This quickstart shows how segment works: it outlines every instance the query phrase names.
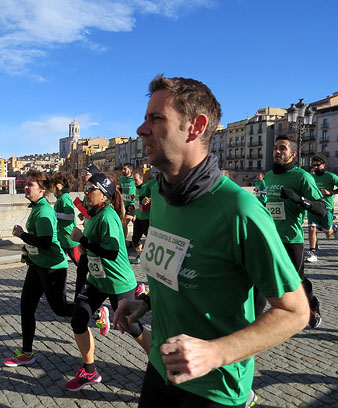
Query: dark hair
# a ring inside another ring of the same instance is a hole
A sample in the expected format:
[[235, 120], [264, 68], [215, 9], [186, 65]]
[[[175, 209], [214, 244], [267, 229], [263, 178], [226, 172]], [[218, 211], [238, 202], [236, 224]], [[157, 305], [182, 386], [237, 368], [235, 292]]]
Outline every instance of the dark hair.
[[281, 135], [276, 138], [275, 141], [282, 140], [288, 140], [291, 151], [296, 152], [297, 152], [297, 144], [298, 146], [297, 139], [295, 137], [291, 136], [285, 136]]
[[319, 154], [312, 157], [312, 164], [314, 161], [318, 161], [322, 164], [327, 164], [327, 160], [325, 156], [321, 154]]
[[73, 178], [72, 174], [68, 173], [56, 172], [58, 173], [54, 173], [52, 177], [50, 179], [50, 183], [53, 187], [57, 185], [57, 184], [61, 184], [62, 185], [64, 190], [66, 190], [70, 191], [71, 188], [74, 180], [74, 176]]
[[127, 162], [128, 163], [124, 163], [123, 166], [124, 167], [125, 166], [129, 168], [129, 169], [133, 169], [133, 165], [131, 163]]
[[46, 173], [37, 171], [38, 170], [29, 170], [27, 173], [27, 178], [30, 177], [32, 177], [36, 182], [40, 188], [45, 190], [44, 197], [50, 193], [51, 192], [51, 188], [50, 181]]
[[85, 170], [91, 174], [93, 175], [96, 174], [100, 173], [99, 169], [92, 163], [91, 163], [85, 167]]
[[183, 120], [191, 120], [200, 114], [205, 114], [208, 118], [208, 124], [202, 139], [201, 140], [205, 146], [209, 146], [210, 140], [216, 131], [219, 122], [221, 117], [221, 107], [209, 88], [203, 83], [193, 79], [177, 77], [169, 78], [164, 77], [164, 75], [157, 75], [151, 82], [149, 86], [149, 96], [160, 90], [168, 90], [174, 97], [175, 104], [178, 110], [181, 114]]

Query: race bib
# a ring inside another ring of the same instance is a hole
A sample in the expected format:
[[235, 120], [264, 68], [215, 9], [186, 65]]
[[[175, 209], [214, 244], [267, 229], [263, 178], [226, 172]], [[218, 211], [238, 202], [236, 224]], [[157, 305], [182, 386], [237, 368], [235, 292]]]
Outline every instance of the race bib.
[[39, 249], [37, 247], [30, 245], [26, 244], [25, 247], [28, 253], [32, 255], [39, 255]]
[[88, 256], [88, 268], [90, 273], [96, 278], [105, 278], [106, 276], [102, 265], [101, 258], [99, 257], [94, 257]]
[[266, 208], [268, 209], [272, 216], [274, 220], [284, 220], [286, 219], [285, 214], [284, 202], [267, 202], [266, 204]]
[[172, 289], [178, 292], [178, 273], [184, 260], [187, 251], [189, 246], [190, 240], [158, 229], [150, 226], [147, 237], [140, 259], [143, 270], [150, 276]]
[[133, 199], [131, 194], [129, 194], [123, 193], [122, 195], [123, 201], [129, 202], [133, 201], [131, 200]]
[[134, 203], [134, 205], [133, 203], [134, 207], [136, 210], [140, 208], [140, 205], [138, 197], [137, 198]]

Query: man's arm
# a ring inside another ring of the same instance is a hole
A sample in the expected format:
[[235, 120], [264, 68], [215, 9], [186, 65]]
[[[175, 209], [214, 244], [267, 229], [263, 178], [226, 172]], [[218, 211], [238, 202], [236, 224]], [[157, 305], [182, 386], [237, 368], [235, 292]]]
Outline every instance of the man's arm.
[[167, 339], [166, 343], [160, 347], [164, 362], [167, 366], [168, 379], [174, 383], [178, 384], [204, 375], [216, 368], [243, 360], [270, 348], [286, 340], [304, 328], [309, 320], [309, 304], [301, 284], [294, 292], [287, 292], [280, 298], [267, 298], [272, 306], [261, 317], [243, 329], [224, 337], [208, 341], [195, 338], [183, 334]]

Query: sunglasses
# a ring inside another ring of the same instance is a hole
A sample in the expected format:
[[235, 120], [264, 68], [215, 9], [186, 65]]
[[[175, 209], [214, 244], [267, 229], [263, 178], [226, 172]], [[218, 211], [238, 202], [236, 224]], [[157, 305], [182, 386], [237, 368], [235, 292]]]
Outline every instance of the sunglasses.
[[93, 185], [85, 185], [84, 188], [84, 192], [92, 192], [96, 190], [98, 190], [98, 188]]
[[312, 164], [312, 167], [320, 167], [322, 163], [318, 164]]

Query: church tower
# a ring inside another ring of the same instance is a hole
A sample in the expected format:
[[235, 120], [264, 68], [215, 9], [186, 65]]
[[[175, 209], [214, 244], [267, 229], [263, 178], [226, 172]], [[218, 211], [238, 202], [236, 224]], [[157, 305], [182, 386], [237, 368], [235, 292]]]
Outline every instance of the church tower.
[[61, 158], [66, 158], [71, 151], [72, 149], [73, 143], [77, 143], [79, 141], [80, 137], [80, 126], [76, 121], [74, 118], [73, 120], [69, 125], [69, 133], [68, 137], [63, 138], [59, 140], [59, 153]]

